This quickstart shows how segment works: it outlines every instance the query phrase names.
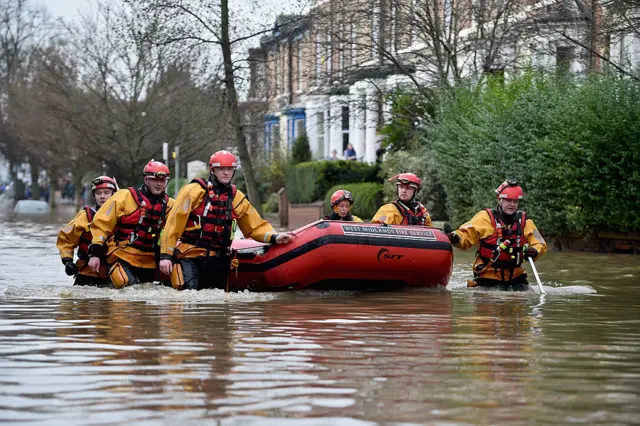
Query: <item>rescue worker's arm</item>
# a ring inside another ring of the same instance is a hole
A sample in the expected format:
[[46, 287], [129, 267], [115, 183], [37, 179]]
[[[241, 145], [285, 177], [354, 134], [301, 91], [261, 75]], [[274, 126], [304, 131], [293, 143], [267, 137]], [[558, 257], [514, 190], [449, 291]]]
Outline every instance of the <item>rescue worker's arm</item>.
[[104, 203], [96, 213], [91, 224], [92, 241], [92, 245], [104, 245], [111, 235], [118, 222], [119, 218], [135, 211], [139, 207], [128, 189], [122, 189], [117, 192]]
[[90, 245], [89, 252], [90, 257], [88, 265], [95, 273], [99, 273], [100, 265], [105, 257], [106, 253], [105, 243], [113, 233], [119, 218], [135, 211], [139, 206], [128, 189], [123, 189], [117, 192], [104, 203], [96, 213], [90, 226], [92, 237], [92, 244]]
[[352, 216], [353, 218], [353, 222], [363, 222], [363, 220], [358, 217], [354, 215]]
[[425, 226], [432, 226], [432, 220], [429, 213], [427, 212], [426, 211], [425, 220]]
[[242, 192], [238, 190], [237, 191], [233, 201], [233, 207], [238, 217], [237, 222], [240, 229], [245, 237], [254, 239], [256, 241], [266, 243], [272, 242], [272, 236], [277, 236], [278, 234], [266, 220], [262, 218]]
[[85, 210], [83, 209], [63, 228], [59, 232], [56, 245], [59, 251], [63, 263], [65, 263], [67, 259], [73, 260], [74, 254], [74, 250], [79, 244], [81, 235], [90, 228], [87, 226], [89, 225], [88, 218]]
[[469, 221], [460, 226], [455, 232], [453, 233], [459, 237], [460, 241], [455, 244], [458, 248], [465, 250], [476, 245], [479, 241], [492, 235], [494, 231], [494, 227], [492, 225], [490, 217], [486, 211], [482, 211], [478, 213]]
[[397, 207], [390, 203], [380, 207], [376, 213], [370, 223], [385, 223], [391, 225], [401, 224], [403, 220], [402, 214], [399, 211]]
[[532, 248], [536, 250], [538, 254], [534, 257], [534, 261], [540, 258], [547, 250], [547, 246], [546, 242], [540, 233], [531, 219], [527, 219], [524, 229], [524, 235], [528, 242], [530, 248]]
[[161, 251], [160, 258], [170, 260], [174, 253], [177, 241], [182, 235], [185, 229], [191, 211], [198, 207], [202, 200], [205, 194], [204, 190], [197, 183], [193, 183], [187, 185], [180, 190], [174, 203], [172, 203], [173, 207], [170, 211], [166, 218], [165, 225], [160, 239]]

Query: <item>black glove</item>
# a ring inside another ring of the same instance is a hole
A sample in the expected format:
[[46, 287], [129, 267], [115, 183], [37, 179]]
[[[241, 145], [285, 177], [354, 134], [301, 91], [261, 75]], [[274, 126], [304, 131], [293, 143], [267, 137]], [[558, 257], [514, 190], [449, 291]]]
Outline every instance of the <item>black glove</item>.
[[75, 263], [72, 258], [65, 258], [63, 259], [63, 263], [65, 266], [65, 273], [70, 276], [74, 276], [78, 273], [78, 269], [76, 264]]
[[91, 257], [97, 257], [103, 260], [105, 256], [105, 246], [101, 244], [91, 244], [89, 247], [89, 253]]
[[525, 256], [528, 258], [534, 259], [538, 256], [539, 252], [534, 248], [530, 248], [532, 247], [525, 249]]
[[164, 254], [160, 254], [160, 260], [169, 260], [173, 261], [174, 260], [172, 255], [166, 254], [168, 253], [162, 253]]
[[446, 234], [452, 244], [459, 244], [461, 240], [459, 236], [454, 232], [451, 232]]

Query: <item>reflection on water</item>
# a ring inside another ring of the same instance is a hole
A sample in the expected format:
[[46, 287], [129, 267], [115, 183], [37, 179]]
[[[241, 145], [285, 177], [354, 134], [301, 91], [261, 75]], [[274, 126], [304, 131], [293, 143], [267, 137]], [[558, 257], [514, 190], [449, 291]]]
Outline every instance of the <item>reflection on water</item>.
[[538, 265], [549, 294], [543, 300], [536, 294], [482, 292], [465, 289], [472, 254], [456, 252], [456, 268], [448, 290], [412, 290], [384, 293], [326, 292], [225, 294], [217, 290], [183, 292], [147, 285], [121, 290], [74, 288], [64, 273], [53, 244], [59, 226], [16, 221], [0, 225], [0, 421], [27, 424], [195, 424], [214, 419], [225, 425], [528, 424], [637, 424], [640, 413], [640, 321], [637, 314], [640, 261], [633, 257], [553, 252]]

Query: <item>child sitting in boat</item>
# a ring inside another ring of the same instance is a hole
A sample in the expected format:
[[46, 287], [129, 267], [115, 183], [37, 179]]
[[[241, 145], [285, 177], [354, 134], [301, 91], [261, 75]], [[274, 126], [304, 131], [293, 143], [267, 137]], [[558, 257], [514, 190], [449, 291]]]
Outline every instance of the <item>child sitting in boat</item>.
[[421, 202], [415, 198], [420, 189], [421, 183], [420, 178], [412, 173], [402, 173], [389, 179], [389, 181], [396, 181], [397, 200], [382, 206], [377, 212], [371, 222], [392, 225], [432, 226], [432, 222], [429, 213]]
[[352, 194], [346, 190], [338, 190], [331, 196], [331, 205], [334, 212], [333, 214], [324, 216], [323, 220], [351, 221], [356, 222], [364, 222], [359, 218], [351, 214], [350, 209], [354, 201]]

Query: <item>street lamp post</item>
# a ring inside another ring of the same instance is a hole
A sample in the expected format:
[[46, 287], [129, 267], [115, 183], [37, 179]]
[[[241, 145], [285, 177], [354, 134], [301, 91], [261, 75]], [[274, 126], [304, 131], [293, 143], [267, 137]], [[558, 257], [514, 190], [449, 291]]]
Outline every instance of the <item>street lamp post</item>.
[[176, 150], [173, 153], [173, 157], [175, 161], [175, 168], [176, 172], [175, 176], [174, 193], [174, 198], [176, 198], [179, 190], [179, 178], [180, 174], [179, 163], [179, 145], [176, 145], [174, 149]]

